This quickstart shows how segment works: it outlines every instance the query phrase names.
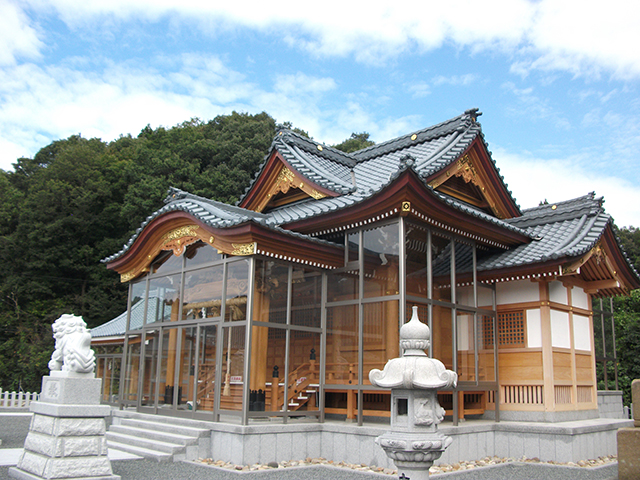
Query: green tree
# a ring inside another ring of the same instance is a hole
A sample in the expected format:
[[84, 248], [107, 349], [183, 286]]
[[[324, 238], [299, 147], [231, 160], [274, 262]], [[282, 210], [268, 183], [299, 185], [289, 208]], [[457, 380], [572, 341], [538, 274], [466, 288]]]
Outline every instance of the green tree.
[[333, 147], [346, 153], [354, 152], [370, 146], [375, 145], [375, 143], [369, 139], [370, 135], [366, 131], [361, 133], [352, 133], [351, 137], [338, 144], [334, 145]]
[[106, 269], [100, 260], [118, 251], [149, 214], [160, 207], [169, 187], [174, 186], [202, 196], [232, 203], [239, 199], [262, 161], [276, 132], [275, 121], [266, 113], [252, 115], [233, 112], [205, 122], [195, 118], [171, 128], [144, 128], [137, 137], [123, 136], [111, 142], [73, 136], [44, 147], [32, 158], [17, 159], [13, 172], [0, 171], [0, 270], [3, 274], [0, 278], [0, 386], [6, 389], [38, 390], [53, 347], [51, 323], [64, 312], [82, 315], [90, 328], [118, 316], [126, 307], [127, 286], [122, 284], [117, 274]]

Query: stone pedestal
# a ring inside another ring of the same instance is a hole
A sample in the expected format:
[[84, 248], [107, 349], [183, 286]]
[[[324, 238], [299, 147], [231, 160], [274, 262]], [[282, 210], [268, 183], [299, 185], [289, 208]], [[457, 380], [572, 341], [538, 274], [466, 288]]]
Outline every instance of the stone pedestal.
[[43, 377], [41, 400], [30, 404], [30, 410], [34, 413], [22, 456], [19, 460], [17, 466], [8, 470], [11, 477], [21, 479], [48, 479], [119, 480], [120, 476], [114, 475], [107, 454], [105, 417], [110, 416], [110, 406], [100, 405], [101, 379], [95, 379], [93, 373], [87, 374], [68, 372], [51, 372], [50, 376]]
[[618, 457], [618, 476], [619, 480], [636, 480], [640, 478], [640, 427], [640, 397], [640, 379], [635, 379], [632, 383], [632, 390], [633, 416], [635, 428], [623, 428], [618, 430], [617, 435]]

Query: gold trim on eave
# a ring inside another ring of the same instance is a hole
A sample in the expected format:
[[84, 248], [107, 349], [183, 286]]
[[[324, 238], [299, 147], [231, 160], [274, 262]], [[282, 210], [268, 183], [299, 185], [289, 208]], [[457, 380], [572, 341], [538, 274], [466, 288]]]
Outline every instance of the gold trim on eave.
[[257, 245], [256, 241], [251, 243], [243, 244], [236, 244], [232, 243], [233, 251], [230, 253], [235, 256], [243, 256], [252, 255], [256, 253]]
[[135, 270], [133, 270], [120, 275], [121, 276], [121, 283], [123, 283], [127, 282], [132, 279], [135, 278], [136, 275]]

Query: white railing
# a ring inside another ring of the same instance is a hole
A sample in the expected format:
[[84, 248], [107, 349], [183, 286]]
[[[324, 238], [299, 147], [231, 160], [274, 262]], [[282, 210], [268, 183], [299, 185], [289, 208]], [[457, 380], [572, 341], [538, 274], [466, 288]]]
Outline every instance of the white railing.
[[39, 397], [39, 393], [33, 392], [14, 392], [3, 391], [0, 388], [0, 407], [7, 408], [19, 408], [28, 407], [31, 401], [37, 401]]

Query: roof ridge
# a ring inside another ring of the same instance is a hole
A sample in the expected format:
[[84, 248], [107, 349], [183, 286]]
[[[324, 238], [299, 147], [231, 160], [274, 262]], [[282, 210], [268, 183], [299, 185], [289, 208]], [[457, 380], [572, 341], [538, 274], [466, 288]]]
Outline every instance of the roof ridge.
[[461, 132], [478, 123], [476, 118], [481, 115], [477, 108], [466, 110], [463, 114], [462, 114], [439, 123], [386, 141], [381, 143], [370, 146], [352, 153], [359, 163], [394, 151], [400, 150], [410, 145], [414, 145], [421, 144], [455, 131]]
[[351, 154], [344, 152], [333, 147], [316, 141], [288, 129], [282, 129], [275, 135], [274, 144], [287, 139], [293, 139], [293, 144], [301, 149], [328, 159], [332, 161], [336, 161], [347, 167], [353, 168], [357, 161]]

